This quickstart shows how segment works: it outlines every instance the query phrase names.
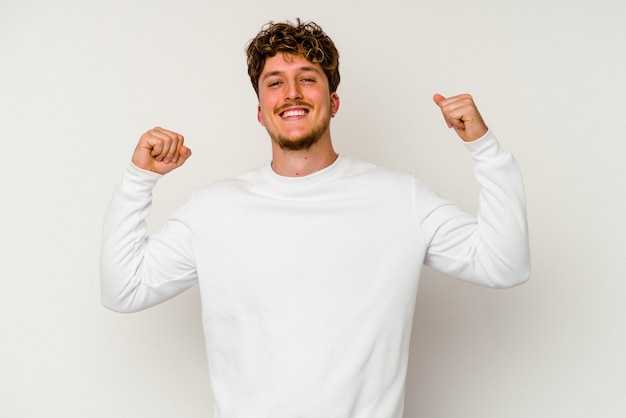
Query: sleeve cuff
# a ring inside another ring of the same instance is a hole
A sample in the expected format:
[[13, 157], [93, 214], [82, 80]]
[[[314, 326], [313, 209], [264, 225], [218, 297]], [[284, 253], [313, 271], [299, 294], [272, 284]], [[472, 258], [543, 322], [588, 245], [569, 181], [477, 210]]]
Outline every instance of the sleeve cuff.
[[131, 162], [126, 170], [124, 175], [120, 184], [120, 189], [125, 192], [144, 197], [150, 196], [153, 189], [158, 181], [163, 175], [139, 168]]
[[476, 161], [487, 162], [493, 162], [505, 154], [500, 145], [496, 137], [490, 129], [482, 136], [482, 137], [470, 142], [466, 142], [465, 145]]

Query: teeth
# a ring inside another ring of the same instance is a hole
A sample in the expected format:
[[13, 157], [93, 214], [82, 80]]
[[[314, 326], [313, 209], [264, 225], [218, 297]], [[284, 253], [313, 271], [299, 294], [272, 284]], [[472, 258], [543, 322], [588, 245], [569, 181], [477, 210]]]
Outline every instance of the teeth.
[[306, 111], [301, 109], [297, 110], [288, 110], [284, 112], [282, 116], [285, 117], [304, 116], [306, 113]]

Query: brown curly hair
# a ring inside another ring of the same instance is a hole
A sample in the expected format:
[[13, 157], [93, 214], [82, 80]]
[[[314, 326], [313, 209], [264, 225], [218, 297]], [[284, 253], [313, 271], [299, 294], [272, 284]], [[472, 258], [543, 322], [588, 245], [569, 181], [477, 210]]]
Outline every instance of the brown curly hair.
[[270, 22], [265, 25], [255, 38], [250, 41], [246, 49], [247, 57], [248, 72], [253, 87], [258, 97], [259, 93], [258, 83], [267, 58], [275, 56], [278, 52], [304, 56], [311, 63], [319, 64], [328, 78], [330, 93], [336, 92], [340, 81], [339, 66], [339, 53], [330, 37], [316, 23], [310, 22], [301, 23], [299, 18], [295, 24], [290, 22], [278, 23]]

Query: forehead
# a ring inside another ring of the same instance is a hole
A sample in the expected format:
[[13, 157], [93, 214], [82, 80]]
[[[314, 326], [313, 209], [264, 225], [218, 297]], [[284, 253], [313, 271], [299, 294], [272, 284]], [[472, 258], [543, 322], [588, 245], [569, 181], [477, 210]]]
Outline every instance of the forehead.
[[266, 58], [263, 69], [261, 73], [261, 78], [272, 76], [294, 71], [299, 72], [304, 72], [308, 71], [317, 72], [321, 74], [324, 74], [322, 67], [319, 64], [310, 62], [301, 54], [296, 55], [288, 53], [279, 53], [274, 56]]

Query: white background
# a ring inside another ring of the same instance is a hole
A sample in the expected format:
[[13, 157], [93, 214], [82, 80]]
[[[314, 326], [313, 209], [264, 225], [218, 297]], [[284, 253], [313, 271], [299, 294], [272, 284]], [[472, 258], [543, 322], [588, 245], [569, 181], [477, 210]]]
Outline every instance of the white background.
[[156, 124], [182, 132], [195, 154], [184, 168], [163, 179], [157, 188], [151, 227], [155, 228], [198, 187], [219, 178], [233, 175], [269, 161], [269, 139], [256, 120], [256, 99], [247, 78], [244, 47], [266, 21], [300, 18], [319, 22], [341, 49], [341, 110], [332, 123], [337, 151], [417, 174], [445, 196], [474, 211], [477, 191], [469, 156], [455, 135], [446, 129], [431, 96], [472, 92], [487, 122], [505, 147], [516, 155], [525, 176], [532, 244], [533, 273], [527, 285], [499, 292], [465, 284], [426, 269], [422, 279], [415, 316], [406, 399], [406, 417], [620, 417], [626, 415], [626, 185], [625, 103], [626, 91], [626, 1], [604, 0], [344, 1], [249, 1], [131, 0], [71, 1], [1, 0], [0, 9], [0, 417], [210, 417], [212, 407], [196, 288], [152, 310], [126, 316], [108, 311], [99, 302], [98, 254], [102, 219], [109, 197], [128, 163], [138, 136]]

